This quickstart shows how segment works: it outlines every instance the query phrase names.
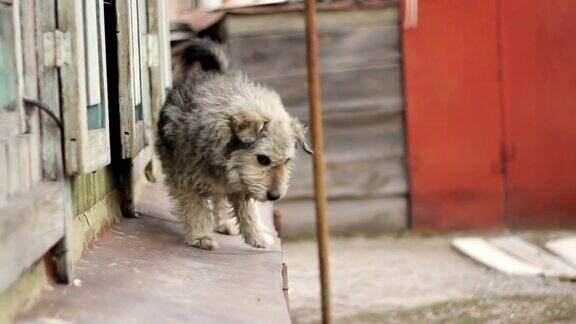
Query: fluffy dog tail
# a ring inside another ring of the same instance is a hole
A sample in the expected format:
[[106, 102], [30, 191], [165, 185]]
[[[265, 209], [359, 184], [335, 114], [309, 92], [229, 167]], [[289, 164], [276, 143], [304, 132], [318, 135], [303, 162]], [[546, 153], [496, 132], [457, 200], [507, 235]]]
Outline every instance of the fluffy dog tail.
[[172, 51], [173, 73], [173, 81], [175, 85], [181, 84], [192, 73], [206, 72], [221, 73], [228, 69], [229, 61], [221, 46], [214, 42], [206, 39], [193, 39], [175, 47]]

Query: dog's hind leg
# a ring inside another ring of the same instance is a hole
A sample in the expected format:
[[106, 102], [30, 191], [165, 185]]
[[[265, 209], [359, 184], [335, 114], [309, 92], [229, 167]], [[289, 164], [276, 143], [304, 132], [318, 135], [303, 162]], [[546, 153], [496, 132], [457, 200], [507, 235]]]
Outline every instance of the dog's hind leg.
[[181, 220], [185, 234], [186, 242], [190, 245], [201, 249], [212, 250], [218, 248], [218, 245], [213, 236], [213, 217], [208, 200], [195, 194], [185, 193], [173, 195], [177, 203], [175, 207], [174, 212]]
[[216, 223], [216, 229], [218, 233], [229, 235], [238, 235], [239, 233], [236, 222], [236, 219], [232, 213], [232, 209], [230, 205], [226, 196], [217, 196], [212, 199], [213, 206], [213, 210]]
[[246, 243], [257, 248], [264, 248], [273, 242], [273, 238], [267, 231], [265, 227], [262, 223], [257, 208], [253, 199], [249, 199], [242, 195], [234, 195], [230, 197], [230, 201], [234, 209], [240, 233], [243, 237]]

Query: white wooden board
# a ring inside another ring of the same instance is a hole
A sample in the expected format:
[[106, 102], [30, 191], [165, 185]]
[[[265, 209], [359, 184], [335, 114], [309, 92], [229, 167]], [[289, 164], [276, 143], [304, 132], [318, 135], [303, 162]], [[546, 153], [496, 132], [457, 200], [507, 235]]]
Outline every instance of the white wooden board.
[[98, 31], [99, 25], [97, 10], [98, 5], [96, 1], [85, 1], [85, 6], [86, 50], [86, 66], [87, 88], [87, 103], [89, 106], [97, 104], [100, 104], [100, 56], [98, 40], [99, 35]]
[[553, 253], [559, 256], [568, 262], [573, 266], [576, 267], [576, 236], [569, 236], [571, 237], [566, 237], [550, 241], [545, 244], [546, 248]]
[[131, 26], [132, 38], [133, 42], [131, 46], [132, 56], [134, 60], [133, 69], [134, 91], [135, 101], [135, 105], [141, 104], [141, 77], [140, 72], [141, 64], [140, 41], [140, 33], [139, 14], [138, 0], [131, 0], [131, 14], [130, 18]]
[[489, 267], [510, 275], [533, 276], [543, 275], [541, 269], [516, 258], [489, 244], [485, 239], [474, 237], [470, 237], [468, 238], [457, 238], [452, 241], [452, 245], [458, 250], [476, 261]]
[[576, 269], [567, 264], [562, 260], [543, 249], [517, 236], [507, 236], [498, 238], [490, 239], [489, 243], [509, 254], [541, 269], [545, 277], [556, 277], [570, 279], [576, 278]]
[[117, 1], [116, 5], [118, 24], [118, 52], [119, 80], [120, 110], [122, 145], [122, 158], [134, 158], [143, 148], [145, 142], [144, 125], [138, 128], [138, 124], [143, 124], [144, 120], [139, 120], [140, 113], [137, 113], [137, 109], [146, 109], [142, 105], [142, 90], [141, 67], [142, 69], [139, 23], [138, 11], [139, 12], [138, 0], [128, 0], [124, 1]]

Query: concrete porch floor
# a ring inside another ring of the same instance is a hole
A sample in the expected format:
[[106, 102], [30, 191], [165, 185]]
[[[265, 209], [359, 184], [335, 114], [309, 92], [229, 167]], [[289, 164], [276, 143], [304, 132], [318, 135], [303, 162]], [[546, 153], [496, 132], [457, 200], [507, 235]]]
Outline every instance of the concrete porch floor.
[[[450, 247], [451, 236], [424, 237], [411, 235], [398, 236], [331, 238], [331, 265], [332, 297], [335, 323], [551, 323], [576, 323], [576, 283], [536, 277], [513, 277], [488, 269], [459, 254]], [[316, 244], [312, 241], [285, 242], [283, 244], [284, 257], [288, 265], [290, 292], [290, 310], [295, 323], [319, 323], [319, 301]], [[522, 233], [524, 237], [536, 241], [545, 237], [555, 237], [566, 233]]]
[[[136, 207], [141, 216], [136, 219], [126, 219], [105, 234], [77, 265], [75, 284], [68, 286], [58, 285], [50, 286], [33, 309], [19, 318], [21, 322], [44, 323], [282, 323], [289, 323], [290, 319], [286, 302], [283, 294], [282, 257], [279, 240], [272, 246], [264, 250], [253, 248], [243, 243], [239, 236], [216, 235], [221, 248], [215, 251], [203, 251], [184, 244], [179, 224], [169, 212], [169, 201], [163, 188], [158, 185], [145, 184]], [[264, 206], [262, 210], [271, 229], [271, 206]]]

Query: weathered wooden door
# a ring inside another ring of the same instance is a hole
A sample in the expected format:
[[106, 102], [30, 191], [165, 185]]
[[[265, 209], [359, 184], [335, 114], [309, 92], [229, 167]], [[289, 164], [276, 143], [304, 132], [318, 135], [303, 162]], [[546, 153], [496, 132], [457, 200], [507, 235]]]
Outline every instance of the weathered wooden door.
[[122, 145], [122, 158], [136, 158], [146, 145], [145, 110], [147, 102], [143, 102], [142, 73], [142, 58], [141, 53], [143, 48], [140, 44], [146, 40], [141, 39], [140, 31], [141, 27], [140, 21], [143, 17], [138, 14], [143, 9], [139, 4], [143, 1], [135, 0], [128, 0], [124, 1], [116, 1], [118, 40], [118, 63], [120, 114], [121, 122], [120, 122]]
[[411, 216], [413, 228], [417, 230], [462, 229], [492, 228], [501, 224], [504, 205], [504, 193], [501, 155], [502, 143], [502, 125], [498, 79], [497, 0], [406, 0], [403, 37], [404, 57], [404, 69], [411, 194]]
[[65, 237], [70, 238], [68, 227], [71, 217], [69, 184], [64, 177], [60, 133], [57, 122], [38, 109], [38, 104], [27, 100], [33, 100], [56, 115], [60, 114], [58, 78], [58, 69], [55, 63], [54, 36], [61, 34], [55, 32], [57, 18], [54, 0], [36, 2], [29, 0], [0, 0], [0, 270], [0, 292], [4, 291], [18, 278], [22, 271], [30, 267], [49, 250], [55, 246], [56, 272], [60, 280], [67, 281], [71, 278], [70, 253], [66, 253]]
[[[166, 91], [170, 84], [170, 60], [167, 50], [169, 50], [168, 29], [166, 17], [166, 0], [128, 0], [126, 1], [115, 1], [116, 11], [118, 15], [117, 23], [118, 37], [117, 47], [120, 115], [120, 128], [122, 143], [122, 159], [130, 159], [132, 173], [138, 176], [151, 160], [153, 153], [151, 137], [155, 115], [159, 110], [165, 98]], [[131, 177], [134, 182], [138, 177]]]
[[103, 0], [91, 1], [57, 1], [58, 25], [53, 37], [56, 45], [66, 44], [62, 50], [67, 54], [61, 62], [57, 62], [60, 72], [63, 117], [64, 121], [66, 157], [66, 169], [69, 175], [92, 172], [109, 164], [111, 160], [109, 130], [105, 44], [104, 33], [104, 23]]
[[541, 1], [537, 0], [501, 0], [500, 17], [503, 79], [502, 84], [503, 95], [504, 127], [507, 145], [506, 210], [506, 224], [513, 227], [536, 226], [576, 226], [576, 1], [568, 0]]

